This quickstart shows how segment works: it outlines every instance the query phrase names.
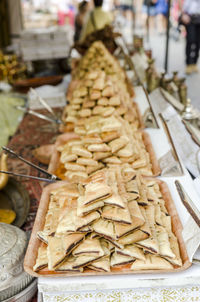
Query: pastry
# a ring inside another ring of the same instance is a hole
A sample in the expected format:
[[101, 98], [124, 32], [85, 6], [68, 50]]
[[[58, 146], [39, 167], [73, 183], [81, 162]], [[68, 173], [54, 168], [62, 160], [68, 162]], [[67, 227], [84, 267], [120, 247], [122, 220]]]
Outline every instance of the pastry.
[[114, 252], [111, 257], [111, 267], [115, 267], [120, 265], [124, 265], [132, 263], [135, 261], [135, 258], [125, 255], [117, 254], [119, 253]]
[[173, 269], [173, 266], [166, 260], [160, 257], [153, 255], [147, 254], [145, 257], [145, 261], [143, 260], [137, 260], [132, 264], [131, 269], [134, 270], [169, 270]]
[[41, 245], [38, 250], [38, 254], [37, 256], [36, 263], [33, 268], [34, 271], [37, 272], [42, 269], [48, 266], [47, 250], [47, 246], [45, 245]]

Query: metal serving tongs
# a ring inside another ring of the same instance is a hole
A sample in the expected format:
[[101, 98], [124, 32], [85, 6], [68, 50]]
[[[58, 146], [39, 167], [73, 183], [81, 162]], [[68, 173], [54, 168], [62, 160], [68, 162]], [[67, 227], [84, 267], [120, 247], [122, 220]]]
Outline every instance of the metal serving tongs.
[[19, 155], [17, 154], [12, 150], [4, 146], [1, 148], [6, 152], [13, 155], [14, 156], [20, 160], [24, 162], [30, 166], [47, 175], [49, 177], [47, 178], [43, 178], [35, 176], [21, 174], [13, 173], [15, 172], [4, 171], [0, 171], [0, 173], [2, 173], [15, 176], [23, 177], [37, 180], [42, 181], [48, 182], [51, 183], [61, 180], [60, 178], [55, 175], [50, 173], [38, 166], [25, 159]]
[[58, 118], [57, 117], [55, 113], [52, 109], [47, 103], [44, 99], [41, 98], [33, 88], [30, 89], [31, 93], [35, 94], [35, 95], [40, 103], [41, 103], [46, 110], [50, 113], [52, 117], [49, 117], [40, 113], [36, 112], [33, 110], [20, 106], [16, 106], [16, 108], [30, 114], [42, 119], [46, 120], [53, 123], [60, 124], [63, 122]]

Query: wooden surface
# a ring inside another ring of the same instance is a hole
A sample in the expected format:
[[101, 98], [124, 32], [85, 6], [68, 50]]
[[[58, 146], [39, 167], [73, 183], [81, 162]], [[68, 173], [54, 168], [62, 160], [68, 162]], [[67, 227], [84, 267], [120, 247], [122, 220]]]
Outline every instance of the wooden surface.
[[45, 217], [48, 209], [50, 192], [54, 189], [63, 185], [67, 182], [64, 181], [49, 185], [43, 189], [43, 191], [40, 202], [32, 233], [29, 243], [24, 262], [24, 268], [26, 272], [33, 276], [37, 277], [41, 276], [50, 277], [60, 277], [83, 276], [87, 276], [114, 275], [137, 274], [149, 273], [154, 274], [173, 272], [177, 272], [184, 271], [192, 265], [189, 261], [185, 245], [182, 236], [182, 225], [180, 220], [175, 206], [170, 193], [167, 186], [163, 181], [157, 180], [160, 187], [161, 192], [164, 198], [166, 207], [171, 217], [172, 223], [172, 229], [178, 240], [180, 249], [180, 253], [183, 264], [182, 267], [178, 267], [171, 270], [148, 270], [134, 271], [130, 270], [131, 265], [125, 265], [118, 268], [111, 268], [111, 272], [99, 272], [88, 270], [82, 273], [71, 273], [56, 272], [48, 271], [48, 269], [44, 269], [37, 273], [33, 271], [33, 267], [35, 264], [37, 256], [39, 246], [43, 244], [37, 237], [37, 232], [42, 230], [44, 226], [45, 221]]

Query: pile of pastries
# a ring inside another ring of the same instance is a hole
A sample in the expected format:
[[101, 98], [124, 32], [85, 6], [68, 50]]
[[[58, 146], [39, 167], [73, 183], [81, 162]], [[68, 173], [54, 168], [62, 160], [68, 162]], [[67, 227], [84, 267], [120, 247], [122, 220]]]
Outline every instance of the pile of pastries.
[[169, 270], [182, 266], [178, 241], [172, 230], [171, 218], [166, 207], [165, 200], [161, 186], [156, 179], [148, 179], [143, 176], [153, 176], [152, 157], [145, 142], [145, 133], [140, 130], [141, 124], [137, 108], [133, 105], [131, 92], [127, 83], [126, 75], [116, 59], [107, 50], [100, 41], [93, 43], [72, 74], [72, 80], [68, 93], [68, 103], [63, 113], [63, 121], [65, 126], [70, 124], [74, 132], [73, 138], [56, 145], [56, 151], [59, 155], [57, 175], [68, 182], [64, 185], [59, 183], [49, 196], [49, 204], [43, 229], [38, 232], [37, 236], [42, 242], [39, 248], [36, 262], [33, 269], [37, 272], [43, 269], [59, 272], [86, 272], [90, 270], [102, 272], [108, 272], [118, 270]]
[[84, 125], [76, 126], [74, 130], [79, 138], [70, 140], [58, 146], [57, 150], [60, 155], [60, 161], [62, 165], [62, 174], [59, 174], [60, 177], [69, 181], [77, 182], [81, 182], [93, 173], [105, 167], [109, 167], [113, 165], [124, 165], [126, 163], [137, 171], [139, 170], [143, 175], [152, 175], [152, 165], [150, 160], [150, 156], [146, 148], [144, 141], [145, 133], [139, 131], [135, 131], [130, 123], [119, 117], [110, 116], [112, 117], [103, 118], [98, 116], [93, 118], [89, 118], [85, 121]]
[[133, 95], [133, 90], [128, 80], [124, 71], [120, 66], [117, 60], [112, 56], [101, 42], [95, 42], [89, 49], [85, 56], [80, 60], [79, 64], [73, 73], [73, 77], [68, 90], [67, 98], [69, 103], [65, 108], [63, 114], [63, 120], [66, 125], [70, 126], [70, 124], [83, 124], [86, 118], [99, 115], [103, 117], [107, 117], [116, 114], [121, 116], [128, 121], [133, 124], [135, 129], [141, 128], [141, 121], [137, 118], [139, 118], [136, 104], [134, 104], [131, 98]]
[[85, 55], [81, 58], [79, 63], [73, 72], [71, 82], [68, 93], [68, 103], [63, 112], [63, 117], [64, 129], [74, 131], [79, 137], [79, 139], [68, 141], [59, 146], [57, 150], [59, 152], [60, 160], [56, 174], [63, 179], [70, 181], [81, 182], [96, 171], [114, 164], [122, 165], [127, 163], [136, 170], [140, 170], [143, 175], [153, 175], [153, 168], [148, 148], [145, 139], [145, 135], [141, 130], [142, 124], [139, 112], [137, 106], [132, 100], [133, 91], [130, 91], [125, 71], [121, 67], [116, 59], [105, 47], [102, 42], [97, 41], [90, 47]]
[[47, 267], [49, 271], [66, 272], [81, 272], [91, 270], [103, 272], [109, 272], [113, 269], [118, 267], [131, 270], [169, 270], [182, 265], [177, 238], [172, 231], [171, 218], [165, 205], [164, 196], [156, 179], [146, 179], [129, 167], [122, 168], [118, 166], [99, 171], [88, 178], [84, 185], [72, 184], [61, 185], [51, 191], [49, 206], [43, 230], [38, 232], [38, 238], [44, 243], [39, 249], [34, 271], [38, 271]]

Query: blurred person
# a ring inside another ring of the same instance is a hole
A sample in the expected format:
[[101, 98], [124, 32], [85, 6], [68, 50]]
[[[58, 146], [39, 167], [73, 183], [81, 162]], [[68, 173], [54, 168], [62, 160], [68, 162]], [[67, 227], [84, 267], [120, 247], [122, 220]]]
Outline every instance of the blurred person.
[[67, 24], [65, 23], [69, 23], [72, 26], [74, 26], [74, 22], [75, 12], [74, 13], [75, 8], [73, 4], [70, 4], [73, 2], [69, 0], [59, 0], [58, 3], [58, 24], [61, 25], [61, 26]]
[[111, 23], [112, 23], [113, 19], [112, 15], [108, 12], [106, 12], [102, 9], [103, 1], [104, 0], [93, 0], [94, 4], [94, 8], [89, 15], [85, 25], [84, 26], [82, 31], [80, 40], [83, 41], [86, 37], [88, 35], [97, 30], [103, 29], [105, 26]]
[[119, 10], [120, 8], [120, 1], [118, 0], [114, 0], [113, 3], [114, 8], [115, 10]]
[[155, 27], [155, 18], [157, 13], [156, 10], [156, 6], [157, 0], [144, 0], [143, 3], [142, 11], [143, 15], [144, 23], [147, 28], [147, 23], [148, 13], [149, 15], [149, 25], [150, 29], [154, 29]]
[[183, 4], [182, 13], [180, 17], [180, 22], [185, 26], [186, 30], [186, 74], [190, 74], [196, 72], [198, 72], [197, 62], [199, 57], [200, 45], [200, 0], [184, 0]]
[[81, 33], [83, 26], [85, 22], [85, 19], [89, 9], [89, 6], [88, 1], [83, 1], [79, 3], [78, 8], [78, 12], [75, 18], [75, 27], [74, 42], [78, 41], [80, 38]]
[[135, 19], [136, 27], [141, 28], [143, 27], [142, 21], [143, 23], [142, 16], [142, 10], [143, 0], [136, 0], [135, 3], [134, 7], [135, 9]]
[[106, 11], [111, 11], [113, 8], [113, 0], [104, 0], [103, 5], [103, 9]]
[[134, 7], [133, 2], [135, 1], [131, 0], [122, 0], [118, 1], [120, 2], [120, 8], [123, 12], [123, 14], [126, 19], [126, 20], [130, 20], [130, 19], [134, 20]]
[[168, 0], [157, 0], [156, 7], [156, 11], [158, 26], [158, 33], [161, 34], [165, 33], [167, 26], [167, 20], [168, 4]]

